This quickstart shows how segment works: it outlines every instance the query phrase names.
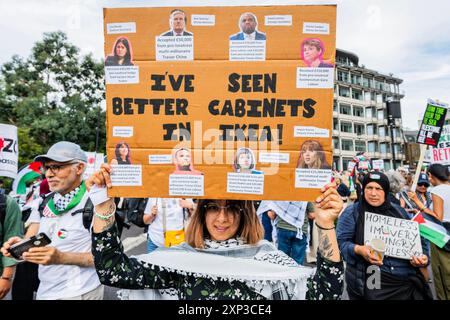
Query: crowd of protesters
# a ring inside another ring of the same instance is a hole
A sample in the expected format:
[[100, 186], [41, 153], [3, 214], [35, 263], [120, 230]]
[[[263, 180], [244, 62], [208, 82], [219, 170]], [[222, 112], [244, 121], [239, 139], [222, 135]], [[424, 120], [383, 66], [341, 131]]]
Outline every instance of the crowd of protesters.
[[[12, 300], [51, 299], [103, 299], [104, 285], [121, 288], [120, 297], [133, 299], [341, 299], [345, 280], [348, 298], [372, 300], [450, 299], [450, 245], [438, 246], [421, 237], [423, 254], [407, 260], [384, 256], [381, 260], [364, 241], [364, 213], [368, 212], [408, 220], [419, 214], [429, 217], [449, 231], [450, 221], [450, 188], [448, 167], [434, 163], [421, 172], [414, 186], [414, 175], [405, 167], [394, 170], [372, 170], [370, 159], [361, 154], [354, 158], [351, 170], [333, 171], [331, 183], [324, 187], [322, 194], [315, 202], [293, 201], [240, 201], [205, 199], [170, 199], [154, 198], [144, 199], [132, 209], [145, 227], [148, 241], [147, 252], [137, 257], [128, 257], [123, 251], [120, 231], [130, 212], [126, 199], [108, 199], [105, 191], [110, 185], [110, 166], [106, 164], [86, 180], [82, 178], [87, 162], [85, 153], [75, 143], [59, 142], [34, 160], [42, 162], [43, 177], [30, 184], [26, 196], [0, 194], [5, 200], [5, 219], [0, 220], [0, 237], [2, 241], [0, 271], [0, 299], [12, 290]], [[23, 254], [20, 261], [12, 258], [9, 250], [14, 244], [41, 232], [47, 234], [52, 241], [48, 246], [31, 248]], [[376, 266], [380, 276], [380, 288], [367, 287], [367, 269]], [[431, 281], [436, 292], [431, 291]]]

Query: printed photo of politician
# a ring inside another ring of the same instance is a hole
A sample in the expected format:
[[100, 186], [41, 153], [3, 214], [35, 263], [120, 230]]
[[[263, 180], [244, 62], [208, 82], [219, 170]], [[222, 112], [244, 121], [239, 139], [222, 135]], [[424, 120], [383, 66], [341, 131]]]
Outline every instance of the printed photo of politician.
[[258, 26], [258, 21], [256, 15], [250, 12], [246, 12], [241, 15], [239, 20], [239, 24], [240, 32], [237, 33], [230, 36], [229, 40], [266, 40], [266, 34], [257, 30]]
[[173, 155], [173, 162], [175, 166], [175, 170], [173, 174], [196, 175], [202, 175], [203, 173], [199, 171], [194, 169], [192, 161], [191, 151], [189, 149], [185, 148], [180, 148], [176, 150], [175, 151]]
[[126, 37], [119, 37], [116, 41], [113, 47], [112, 54], [106, 57], [105, 62], [105, 66], [133, 66], [134, 64], [132, 61], [132, 50], [131, 45], [129, 41]]
[[310, 169], [331, 169], [330, 165], [326, 159], [324, 150], [322, 146], [319, 141], [313, 140], [306, 140], [302, 145], [300, 149], [300, 153], [299, 158], [297, 164], [297, 168]]
[[116, 157], [111, 160], [111, 164], [115, 165], [118, 164], [122, 165], [123, 164], [131, 164], [130, 149], [129, 145], [124, 142], [120, 142], [116, 145], [115, 150], [115, 156]]
[[308, 67], [316, 67], [320, 68], [322, 67], [329, 68], [333, 68], [334, 65], [323, 61], [323, 56], [325, 51], [325, 47], [323, 43], [320, 39], [316, 38], [308, 38], [303, 41], [301, 47], [301, 59], [306, 63]]
[[262, 174], [263, 174], [263, 171], [256, 170], [256, 159], [252, 150], [248, 148], [239, 148], [236, 153], [233, 165], [233, 168], [236, 173]]
[[193, 36], [193, 34], [185, 29], [186, 27], [187, 21], [187, 17], [184, 11], [180, 9], [175, 9], [171, 11], [169, 19], [170, 30], [165, 32], [159, 36]]

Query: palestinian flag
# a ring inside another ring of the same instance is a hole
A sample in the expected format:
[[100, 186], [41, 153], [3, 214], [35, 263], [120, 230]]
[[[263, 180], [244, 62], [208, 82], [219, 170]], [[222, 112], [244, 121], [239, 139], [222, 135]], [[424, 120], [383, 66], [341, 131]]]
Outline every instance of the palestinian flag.
[[13, 190], [15, 194], [25, 194], [26, 192], [26, 183], [32, 181], [41, 176], [41, 170], [42, 164], [39, 162], [33, 162], [23, 167], [18, 173], [16, 178], [13, 183], [12, 190]]
[[440, 248], [444, 247], [446, 243], [450, 240], [450, 236], [445, 228], [440, 221], [433, 217], [427, 214], [422, 213], [418, 213], [411, 219], [419, 223], [419, 228], [421, 236], [427, 239], [436, 245]]

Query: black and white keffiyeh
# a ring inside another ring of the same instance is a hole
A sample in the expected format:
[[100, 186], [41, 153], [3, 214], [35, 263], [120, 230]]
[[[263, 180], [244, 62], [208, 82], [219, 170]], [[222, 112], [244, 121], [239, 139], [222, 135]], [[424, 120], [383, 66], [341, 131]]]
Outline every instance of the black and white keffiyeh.
[[[195, 249], [186, 244], [170, 248], [159, 248], [151, 253], [134, 257], [143, 262], [156, 265], [163, 269], [185, 275], [191, 275], [198, 277], [231, 281], [242, 281], [252, 290], [268, 299], [281, 299], [285, 300], [296, 299], [305, 299], [308, 279], [314, 274], [315, 269], [299, 266], [296, 262], [281, 251], [277, 250], [273, 244], [264, 240], [255, 245], [246, 244], [242, 238], [234, 238], [226, 241], [216, 241], [205, 239], [205, 249]], [[130, 290], [126, 289], [118, 292], [120, 299], [147, 299], [151, 300], [166, 299], [176, 299], [178, 295], [172, 289], [158, 290], [151, 289], [137, 290]]]
[[53, 198], [55, 205], [55, 206], [58, 211], [62, 211], [66, 209], [69, 204], [73, 199], [80, 189], [80, 187], [76, 188], [70, 192], [64, 195], [58, 194], [60, 193], [55, 193], [55, 194]]

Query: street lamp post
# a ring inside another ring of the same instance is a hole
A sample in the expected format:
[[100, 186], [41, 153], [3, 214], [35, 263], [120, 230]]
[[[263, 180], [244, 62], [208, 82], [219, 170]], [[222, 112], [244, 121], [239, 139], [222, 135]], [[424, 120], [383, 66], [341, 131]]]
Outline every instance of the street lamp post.
[[390, 129], [391, 141], [391, 148], [393, 165], [393, 169], [396, 170], [396, 161], [395, 157], [394, 138], [394, 132], [395, 120], [392, 115], [388, 115], [388, 124]]

